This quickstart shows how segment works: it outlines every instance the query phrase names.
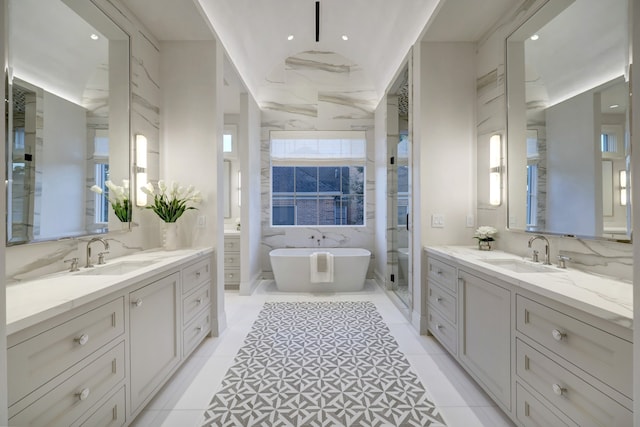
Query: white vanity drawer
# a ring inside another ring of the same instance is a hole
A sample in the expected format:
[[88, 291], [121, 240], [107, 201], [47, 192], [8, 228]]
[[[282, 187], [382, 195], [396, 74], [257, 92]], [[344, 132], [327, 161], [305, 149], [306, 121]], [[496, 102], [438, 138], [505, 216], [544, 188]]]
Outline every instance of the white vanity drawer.
[[227, 284], [239, 284], [240, 282], [240, 270], [237, 268], [225, 268], [224, 273], [224, 283]]
[[517, 310], [517, 330], [603, 382], [616, 389], [628, 397], [632, 398], [632, 352], [633, 344], [609, 333], [550, 308], [518, 295], [516, 300]]
[[457, 279], [456, 268], [450, 265], [429, 256], [427, 260], [428, 268], [427, 272], [429, 281], [435, 281], [442, 286], [455, 294], [457, 293]]
[[211, 278], [211, 266], [210, 259], [208, 256], [204, 259], [186, 267], [182, 271], [182, 290], [183, 294], [186, 294]]
[[446, 320], [455, 325], [457, 322], [457, 301], [456, 297], [452, 296], [441, 287], [434, 282], [429, 282], [428, 295], [428, 302], [430, 306], [438, 311]]
[[61, 383], [25, 408], [20, 408], [18, 413], [15, 407], [10, 408], [10, 425], [23, 426], [68, 426], [77, 420], [121, 381], [125, 379], [124, 362], [125, 358], [124, 341], [110, 350], [72, 375]]
[[211, 283], [207, 282], [191, 294], [183, 298], [183, 325], [185, 325], [191, 321], [197, 314], [210, 304], [210, 293]]
[[225, 236], [224, 239], [224, 251], [240, 251], [240, 237], [238, 236]]
[[70, 320], [8, 348], [7, 353], [8, 363], [9, 405], [12, 405], [29, 393], [69, 368], [120, 335], [124, 334], [124, 297], [115, 300], [80, 315]]
[[187, 357], [193, 350], [211, 330], [210, 312], [207, 310], [201, 314], [190, 324], [183, 329], [183, 357]]
[[225, 268], [232, 267], [237, 267], [239, 268], [241, 264], [240, 261], [240, 253], [231, 253], [225, 252], [224, 257], [224, 266]]
[[555, 407], [561, 411], [582, 427], [600, 426], [615, 427], [627, 427], [633, 425], [633, 416], [632, 412], [560, 365], [548, 358], [519, 339], [516, 340], [517, 375]]
[[447, 321], [435, 310], [429, 310], [428, 315], [428, 328], [432, 333], [453, 355], [457, 355], [457, 329]]
[[126, 420], [125, 413], [125, 388], [122, 387], [106, 400], [107, 401], [100, 405], [94, 410], [89, 411], [89, 416], [74, 424], [70, 427], [119, 427], [124, 425]]
[[561, 415], [555, 413], [544, 405], [541, 401], [536, 398], [523, 387], [520, 383], [516, 383], [516, 417], [521, 424], [525, 427], [579, 427], [569, 419], [560, 418]]

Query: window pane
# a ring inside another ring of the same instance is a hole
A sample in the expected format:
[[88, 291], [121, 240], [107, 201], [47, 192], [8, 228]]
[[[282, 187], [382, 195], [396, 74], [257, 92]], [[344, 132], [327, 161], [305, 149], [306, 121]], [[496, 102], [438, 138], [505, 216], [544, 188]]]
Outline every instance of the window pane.
[[341, 224], [339, 221], [339, 217], [337, 217], [336, 211], [340, 206], [340, 197], [338, 196], [324, 195], [320, 194], [318, 201], [318, 225], [337, 225]]
[[295, 167], [295, 191], [298, 193], [312, 193], [317, 194], [318, 188], [318, 167]]
[[319, 167], [319, 192], [322, 193], [330, 192], [334, 193], [340, 191], [341, 169], [340, 167]]
[[272, 189], [273, 193], [279, 193], [284, 192], [289, 193], [293, 193], [294, 189], [294, 167], [272, 167]]
[[301, 195], [298, 191], [296, 198], [296, 225], [318, 225], [318, 197], [315, 195]]
[[[295, 208], [293, 205], [293, 198], [287, 201], [283, 200], [277, 201], [284, 204], [282, 205], [275, 205], [276, 201], [274, 199], [274, 204], [272, 208], [272, 217], [273, 225], [295, 225]], [[284, 203], [289, 203], [288, 205]]]
[[364, 225], [364, 196], [346, 196], [342, 198], [342, 203], [345, 208], [346, 206], [346, 218], [343, 218], [343, 225]]
[[225, 153], [229, 153], [233, 152], [233, 139], [232, 135], [228, 134], [224, 134], [223, 137], [223, 152]]
[[343, 193], [345, 194], [364, 195], [364, 167], [360, 166], [352, 166], [343, 168]]

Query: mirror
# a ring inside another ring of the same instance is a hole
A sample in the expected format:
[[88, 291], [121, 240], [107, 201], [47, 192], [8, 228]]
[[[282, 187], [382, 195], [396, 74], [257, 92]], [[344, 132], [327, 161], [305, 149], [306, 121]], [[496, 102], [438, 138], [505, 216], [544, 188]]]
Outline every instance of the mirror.
[[627, 200], [630, 170], [628, 55], [628, 2], [621, 0], [549, 0], [507, 39], [507, 107], [508, 228], [532, 232], [631, 241], [631, 207]]
[[50, 240], [107, 232], [109, 228], [121, 230], [120, 222], [107, 200], [108, 190], [102, 195], [89, 191], [93, 184], [106, 190], [105, 182], [109, 180], [121, 187], [130, 178], [129, 71], [129, 36], [113, 22], [92, 2], [84, 0], [9, 0], [9, 60], [6, 150], [7, 156], [7, 245]]

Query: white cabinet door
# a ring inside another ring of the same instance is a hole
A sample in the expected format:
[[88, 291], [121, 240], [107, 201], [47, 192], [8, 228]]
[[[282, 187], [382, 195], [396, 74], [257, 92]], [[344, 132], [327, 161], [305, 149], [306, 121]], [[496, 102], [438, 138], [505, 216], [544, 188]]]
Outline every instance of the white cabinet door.
[[461, 361], [492, 396], [510, 411], [511, 405], [511, 316], [510, 303], [511, 295], [509, 290], [463, 271], [459, 269], [459, 311], [460, 315], [459, 344], [459, 357]]
[[181, 323], [178, 310], [179, 284], [180, 272], [171, 275], [150, 284], [130, 293], [130, 319], [131, 407], [131, 413], [135, 412], [164, 382], [173, 369], [180, 361], [181, 354], [179, 338], [181, 329]]

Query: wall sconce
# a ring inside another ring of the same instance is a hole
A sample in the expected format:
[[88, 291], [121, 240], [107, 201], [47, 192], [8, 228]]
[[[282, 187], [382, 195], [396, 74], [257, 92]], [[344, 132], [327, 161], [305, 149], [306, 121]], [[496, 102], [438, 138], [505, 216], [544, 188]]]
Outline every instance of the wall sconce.
[[147, 182], [147, 138], [141, 134], [136, 134], [135, 139], [135, 169], [136, 175], [135, 179], [136, 185], [136, 206], [146, 206], [147, 202], [147, 194], [142, 191], [140, 188], [146, 186]]
[[627, 175], [626, 170], [620, 170], [619, 172], [620, 188], [620, 203], [623, 207], [627, 205]]
[[501, 135], [497, 134], [490, 137], [489, 156], [489, 203], [493, 206], [499, 206], [501, 203], [501, 177], [502, 173], [501, 158]]

